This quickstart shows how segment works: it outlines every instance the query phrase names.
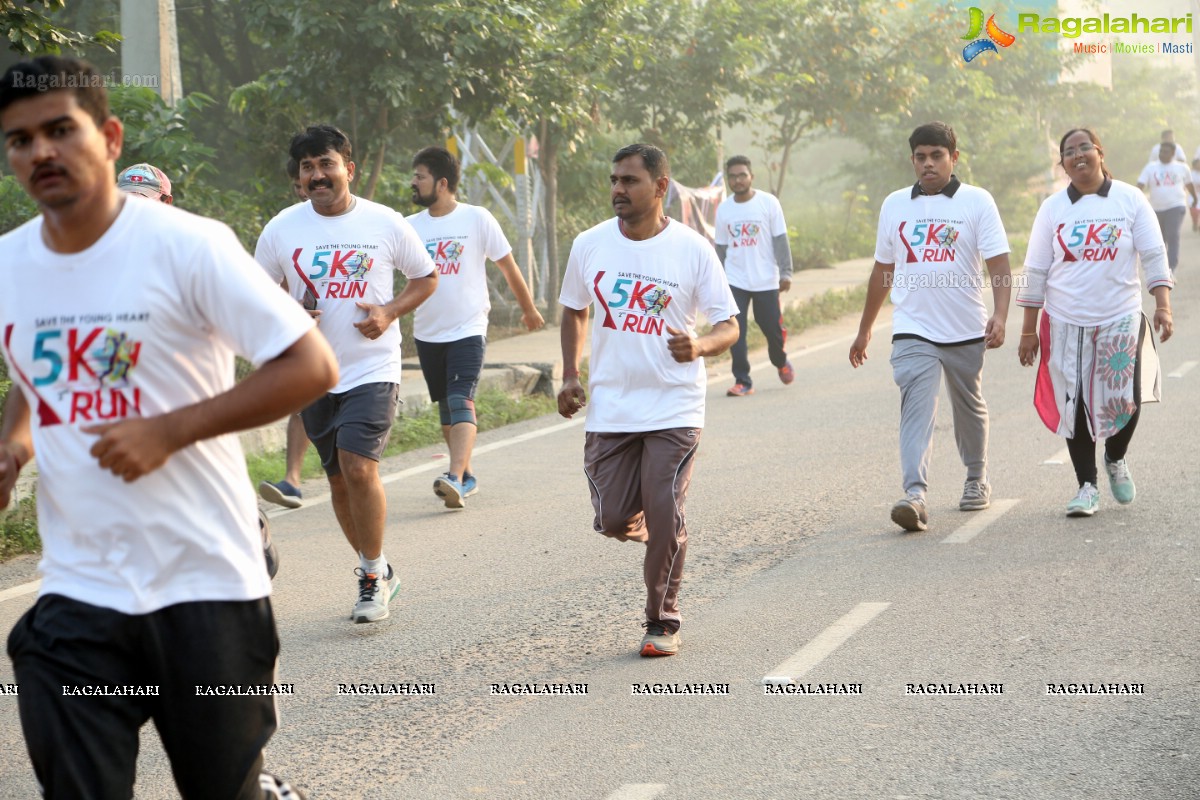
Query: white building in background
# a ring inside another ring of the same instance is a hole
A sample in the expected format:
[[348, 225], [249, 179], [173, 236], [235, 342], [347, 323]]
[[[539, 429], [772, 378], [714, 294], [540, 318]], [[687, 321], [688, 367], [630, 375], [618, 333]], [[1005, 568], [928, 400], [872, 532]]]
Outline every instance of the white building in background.
[[120, 17], [122, 80], [130, 85], [154, 88], [168, 105], [174, 106], [182, 96], [175, 4], [174, 0], [120, 0]]

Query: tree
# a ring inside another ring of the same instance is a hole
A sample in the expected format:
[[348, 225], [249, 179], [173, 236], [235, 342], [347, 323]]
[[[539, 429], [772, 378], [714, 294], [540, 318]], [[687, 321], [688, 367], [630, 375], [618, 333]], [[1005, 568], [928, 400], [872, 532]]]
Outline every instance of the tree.
[[[884, 7], [881, 0], [764, 0], [746, 12], [755, 19], [750, 26], [766, 37], [754, 88], [747, 99], [753, 116], [764, 131], [763, 144], [775, 154], [771, 192], [777, 195], [782, 191], [792, 150], [806, 136], [821, 129], [845, 128], [845, 119], [856, 111], [871, 113], [880, 109], [901, 107], [911, 98], [911, 89], [896, 79], [910, 53], [897, 46], [878, 24]], [[926, 42], [927, 34], [913, 40]]]
[[91, 35], [56, 25], [50, 18], [51, 14], [65, 8], [65, 0], [32, 0], [26, 4], [19, 4], [13, 0], [0, 0], [0, 32], [8, 41], [9, 49], [22, 56], [28, 57], [40, 53], [60, 54], [64, 50], [82, 51], [87, 46], [98, 46], [111, 51], [121, 37], [105, 29]]
[[248, 25], [261, 36], [263, 49], [280, 51], [282, 64], [236, 90], [230, 101], [236, 109], [258, 115], [265, 111], [292, 119], [294, 129], [315, 121], [331, 121], [347, 129], [365, 178], [360, 193], [372, 198], [380, 179], [391, 142], [404, 133], [427, 139], [441, 134], [449, 125], [451, 108], [470, 119], [490, 116], [493, 110], [511, 105], [517, 61], [534, 22], [531, 10], [513, 0], [494, 0], [485, 5], [462, 0], [439, 0], [417, 4], [402, 4], [395, 0], [282, 0], [253, 0], [240, 6]]

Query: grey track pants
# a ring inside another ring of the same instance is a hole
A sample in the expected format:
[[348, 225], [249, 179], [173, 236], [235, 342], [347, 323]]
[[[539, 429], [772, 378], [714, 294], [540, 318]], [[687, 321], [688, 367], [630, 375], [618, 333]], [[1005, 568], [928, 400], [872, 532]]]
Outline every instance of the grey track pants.
[[924, 494], [928, 486], [928, 476], [941, 376], [945, 375], [947, 387], [952, 406], [955, 437], [961, 459], [967, 470], [967, 479], [982, 479], [986, 477], [986, 462], [988, 439], [988, 410], [981, 393], [981, 382], [985, 343], [941, 347], [915, 338], [894, 341], [891, 359], [894, 380], [901, 390], [900, 447], [904, 491]]

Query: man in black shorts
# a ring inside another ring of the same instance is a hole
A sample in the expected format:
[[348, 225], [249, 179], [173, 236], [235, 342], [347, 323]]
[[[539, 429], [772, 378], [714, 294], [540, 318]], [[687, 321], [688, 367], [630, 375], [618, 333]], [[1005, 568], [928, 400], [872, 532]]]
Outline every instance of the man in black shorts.
[[[0, 264], [26, 266], [0, 270], [0, 344], [13, 379], [0, 432], [0, 508], [6, 507], [21, 467], [38, 455], [38, 522], [43, 544], [40, 598], [13, 628], [6, 645], [18, 684], [21, 725], [38, 783], [45, 798], [125, 800], [132, 796], [140, 727], [153, 718], [182, 797], [218, 800], [298, 797], [297, 793], [262, 771], [262, 750], [277, 726], [273, 694], [279, 645], [244, 456], [234, 432], [276, 420], [318, 397], [338, 381], [333, 353], [307, 317], [269, 283], [227, 226], [159, 203], [129, 198], [117, 190], [114, 170], [123, 142], [122, 123], [110, 114], [103, 79], [91, 65], [76, 59], [45, 56], [13, 66], [0, 79], [0, 121], [11, 171], [42, 213], [0, 239]], [[246, 380], [233, 384], [235, 353], [260, 366]]]

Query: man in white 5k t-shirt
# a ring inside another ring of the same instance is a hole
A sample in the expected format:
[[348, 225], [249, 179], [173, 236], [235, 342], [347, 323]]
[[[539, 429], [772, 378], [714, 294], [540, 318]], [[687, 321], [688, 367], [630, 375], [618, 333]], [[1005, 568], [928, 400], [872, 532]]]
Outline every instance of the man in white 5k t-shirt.
[[[669, 184], [666, 154], [653, 145], [635, 144], [619, 150], [613, 160], [611, 196], [615, 217], [579, 235], [572, 246], [560, 297], [563, 307], [562, 338], [564, 381], [558, 400], [560, 414], [570, 419], [589, 399], [579, 380], [579, 366], [590, 307], [595, 306], [588, 391], [592, 395], [586, 421], [585, 468], [595, 512], [594, 530], [610, 537], [645, 543], [646, 633], [640, 644], [641, 656], [663, 656], [678, 653], [680, 618], [678, 597], [687, 545], [684, 509], [694, 458], [704, 423], [706, 381], [703, 358], [724, 352], [737, 338], [737, 306], [713, 248], [698, 233], [662, 215], [662, 203]], [[694, 334], [698, 313], [714, 324], [704, 336]]]
[[1182, 224], [1189, 205], [1195, 204], [1197, 196], [1192, 180], [1192, 172], [1185, 164], [1172, 159], [1173, 151], [1168, 143], [1162, 143], [1157, 159], [1145, 166], [1137, 181], [1137, 187], [1148, 191], [1151, 206], [1155, 213], [1167, 248], [1168, 265], [1172, 273], [1178, 264]]
[[747, 343], [750, 308], [753, 304], [754, 319], [767, 340], [769, 359], [785, 386], [794, 382], [795, 372], [785, 353], [787, 330], [783, 323], [779, 293], [789, 291], [793, 267], [787, 228], [780, 203], [775, 196], [754, 188], [750, 158], [739, 155], [728, 159], [725, 166], [726, 179], [733, 194], [718, 205], [715, 227], [715, 246], [738, 306], [739, 339], [730, 349], [735, 383], [727, 392], [727, 396], [742, 397], [754, 393]]
[[[36, 455], [38, 466], [38, 528], [43, 542], [40, 596], [8, 637], [27, 749], [44, 798], [131, 798], [141, 726], [152, 717], [182, 797], [257, 800], [299, 796], [262, 770], [262, 749], [276, 728], [275, 698], [268, 693], [207, 697], [206, 689], [274, 685], [278, 645], [254, 499], [236, 432], [278, 419], [320, 396], [338, 381], [334, 356], [307, 316], [269, 282], [226, 225], [157, 202], [125, 196], [115, 186], [115, 164], [123, 146], [123, 124], [110, 114], [102, 75], [79, 59], [46, 56], [12, 66], [0, 80], [0, 124], [12, 173], [42, 213], [0, 239], [0, 341], [12, 380], [0, 433], [0, 509], [8, 505], [19, 470]], [[235, 354], [259, 365], [246, 379], [234, 385]]]
[[[299, 163], [299, 177], [309, 201], [283, 210], [263, 228], [254, 256], [274, 281], [285, 282], [291, 296], [309, 308], [337, 356], [342, 378], [334, 390], [301, 412], [306, 433], [317, 449], [330, 486], [334, 510], [343, 533], [359, 558], [357, 600], [350, 618], [356, 622], [375, 622], [389, 617], [388, 603], [399, 588], [399, 580], [383, 552], [387, 500], [378, 467], [395, 419], [401, 370], [399, 317], [420, 305], [436, 289], [437, 273], [417, 234], [398, 212], [350, 193], [355, 171], [349, 138], [334, 126], [312, 126], [292, 139], [288, 153]], [[393, 279], [397, 270], [408, 279], [405, 290], [394, 296]]]
[[[907, 531], [925, 530], [928, 523], [926, 492], [940, 380], [944, 375], [954, 411], [955, 438], [967, 474], [959, 509], [971, 512], [989, 507], [991, 490], [987, 475], [988, 413], [981, 386], [985, 350], [1003, 345], [1011, 288], [1008, 241], [996, 205], [987, 190], [961, 183], [953, 173], [959, 155], [954, 130], [942, 122], [920, 125], [908, 139], [917, 182], [886, 197], [880, 212], [875, 259], [857, 337], [848, 356], [855, 369], [866, 361], [872, 326], [889, 291], [894, 306], [892, 363], [894, 380], [901, 390], [900, 450], [905, 496], [892, 506], [891, 519]], [[989, 318], [982, 289], [991, 283], [995, 310]], [[982, 272], [985, 261], [991, 280]]]
[[438, 403], [443, 434], [450, 452], [449, 470], [434, 481], [433, 489], [449, 508], [464, 508], [466, 497], [477, 492], [477, 479], [469, 467], [477, 430], [474, 397], [483, 366], [490, 305], [485, 263], [491, 259], [501, 271], [522, 310], [523, 324], [531, 332], [544, 324], [499, 224], [487, 209], [457, 201], [456, 194], [461, 174], [459, 160], [445, 148], [427, 147], [413, 158], [412, 200], [426, 209], [408, 218], [439, 271], [437, 291], [414, 312], [414, 333], [422, 370], [433, 401]]

